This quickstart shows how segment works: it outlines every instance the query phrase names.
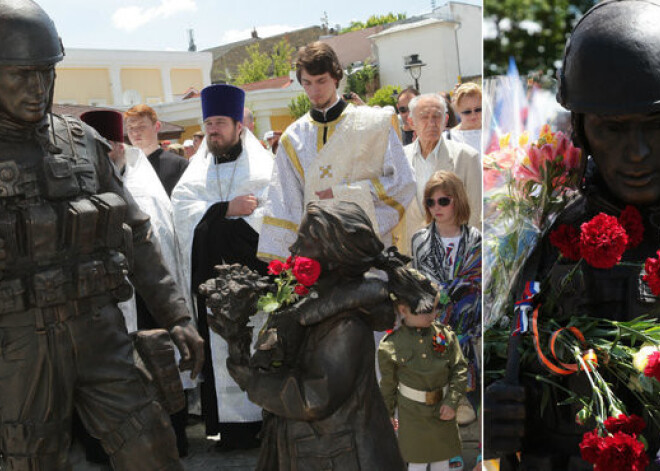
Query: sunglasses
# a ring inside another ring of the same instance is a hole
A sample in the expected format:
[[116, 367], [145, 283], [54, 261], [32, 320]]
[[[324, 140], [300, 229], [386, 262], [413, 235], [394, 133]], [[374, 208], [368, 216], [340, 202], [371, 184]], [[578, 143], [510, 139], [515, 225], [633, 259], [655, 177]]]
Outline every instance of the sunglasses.
[[441, 207], [445, 207], [451, 204], [452, 198], [450, 197], [441, 197], [436, 200], [435, 200], [431, 198], [426, 198], [425, 203], [428, 208], [432, 208], [434, 207], [436, 203]]
[[469, 115], [473, 113], [481, 113], [483, 108], [479, 107], [474, 109], [462, 111], [461, 110], [460, 114], [465, 115]]
[[398, 107], [397, 109], [399, 113], [407, 113], [409, 110], [409, 108], [405, 106], [400, 106], [402, 107]]

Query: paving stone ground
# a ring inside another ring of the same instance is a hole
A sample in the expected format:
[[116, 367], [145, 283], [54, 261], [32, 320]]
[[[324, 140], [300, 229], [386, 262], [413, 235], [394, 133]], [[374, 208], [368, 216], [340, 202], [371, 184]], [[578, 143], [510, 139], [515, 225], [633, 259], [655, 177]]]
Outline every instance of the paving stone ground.
[[[221, 453], [215, 450], [216, 441], [207, 438], [204, 433], [204, 425], [199, 421], [194, 421], [187, 429], [190, 447], [189, 456], [183, 459], [184, 468], [188, 471], [251, 471], [255, 469], [258, 455], [258, 449], [245, 451], [236, 451]], [[461, 427], [464, 449], [465, 471], [471, 471], [475, 463], [476, 458], [479, 453], [478, 448], [479, 444], [480, 428], [477, 421], [467, 427]], [[74, 471], [108, 471], [112, 468], [108, 466], [93, 464], [86, 462], [82, 448], [79, 443], [74, 443], [71, 459]]]

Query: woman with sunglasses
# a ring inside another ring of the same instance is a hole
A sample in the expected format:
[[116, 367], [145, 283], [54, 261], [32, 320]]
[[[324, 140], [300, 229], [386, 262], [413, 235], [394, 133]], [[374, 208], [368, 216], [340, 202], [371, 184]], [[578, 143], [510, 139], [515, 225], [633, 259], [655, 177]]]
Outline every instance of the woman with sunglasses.
[[461, 121], [458, 125], [452, 128], [446, 132], [446, 138], [469, 145], [481, 153], [482, 105], [482, 88], [477, 84], [468, 82], [461, 85], [456, 89], [453, 99], [453, 108], [460, 117]]
[[439, 320], [444, 324], [449, 324], [459, 336], [464, 355], [468, 362], [468, 378], [467, 397], [475, 411], [480, 403], [479, 370], [480, 358], [476, 357], [479, 351], [477, 344], [481, 336], [481, 233], [475, 228], [467, 225], [470, 215], [470, 207], [463, 182], [455, 173], [447, 171], [437, 171], [426, 184], [424, 191], [424, 204], [427, 226], [414, 234], [412, 238], [412, 262], [414, 267], [447, 291], [451, 301], [445, 311], [438, 314]]

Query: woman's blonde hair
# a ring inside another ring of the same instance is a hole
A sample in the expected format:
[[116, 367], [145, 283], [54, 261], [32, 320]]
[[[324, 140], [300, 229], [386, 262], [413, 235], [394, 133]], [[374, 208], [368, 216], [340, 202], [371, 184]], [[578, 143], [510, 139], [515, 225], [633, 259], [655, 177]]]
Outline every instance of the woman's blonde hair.
[[482, 88], [478, 84], [471, 82], [466, 82], [468, 83], [461, 84], [456, 90], [453, 97], [453, 103], [454, 107], [457, 107], [462, 99], [469, 96], [478, 96], [481, 101], [482, 97]]
[[424, 207], [427, 224], [431, 222], [433, 218], [426, 204], [426, 199], [430, 198], [436, 190], [440, 190], [453, 199], [454, 205], [454, 209], [455, 223], [460, 226], [468, 223], [470, 216], [470, 208], [465, 187], [461, 179], [455, 173], [448, 171], [442, 170], [434, 173], [427, 182], [424, 189]]

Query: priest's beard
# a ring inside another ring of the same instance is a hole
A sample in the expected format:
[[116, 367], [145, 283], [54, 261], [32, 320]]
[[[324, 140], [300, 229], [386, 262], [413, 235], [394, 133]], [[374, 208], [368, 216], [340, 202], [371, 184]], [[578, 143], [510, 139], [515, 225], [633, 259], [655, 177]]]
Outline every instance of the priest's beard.
[[[208, 149], [216, 158], [221, 159], [237, 144], [240, 139], [240, 131], [237, 126], [236, 126], [230, 136], [226, 137], [219, 134], [209, 134], [207, 137], [207, 145]], [[213, 139], [220, 136], [220, 140]]]

